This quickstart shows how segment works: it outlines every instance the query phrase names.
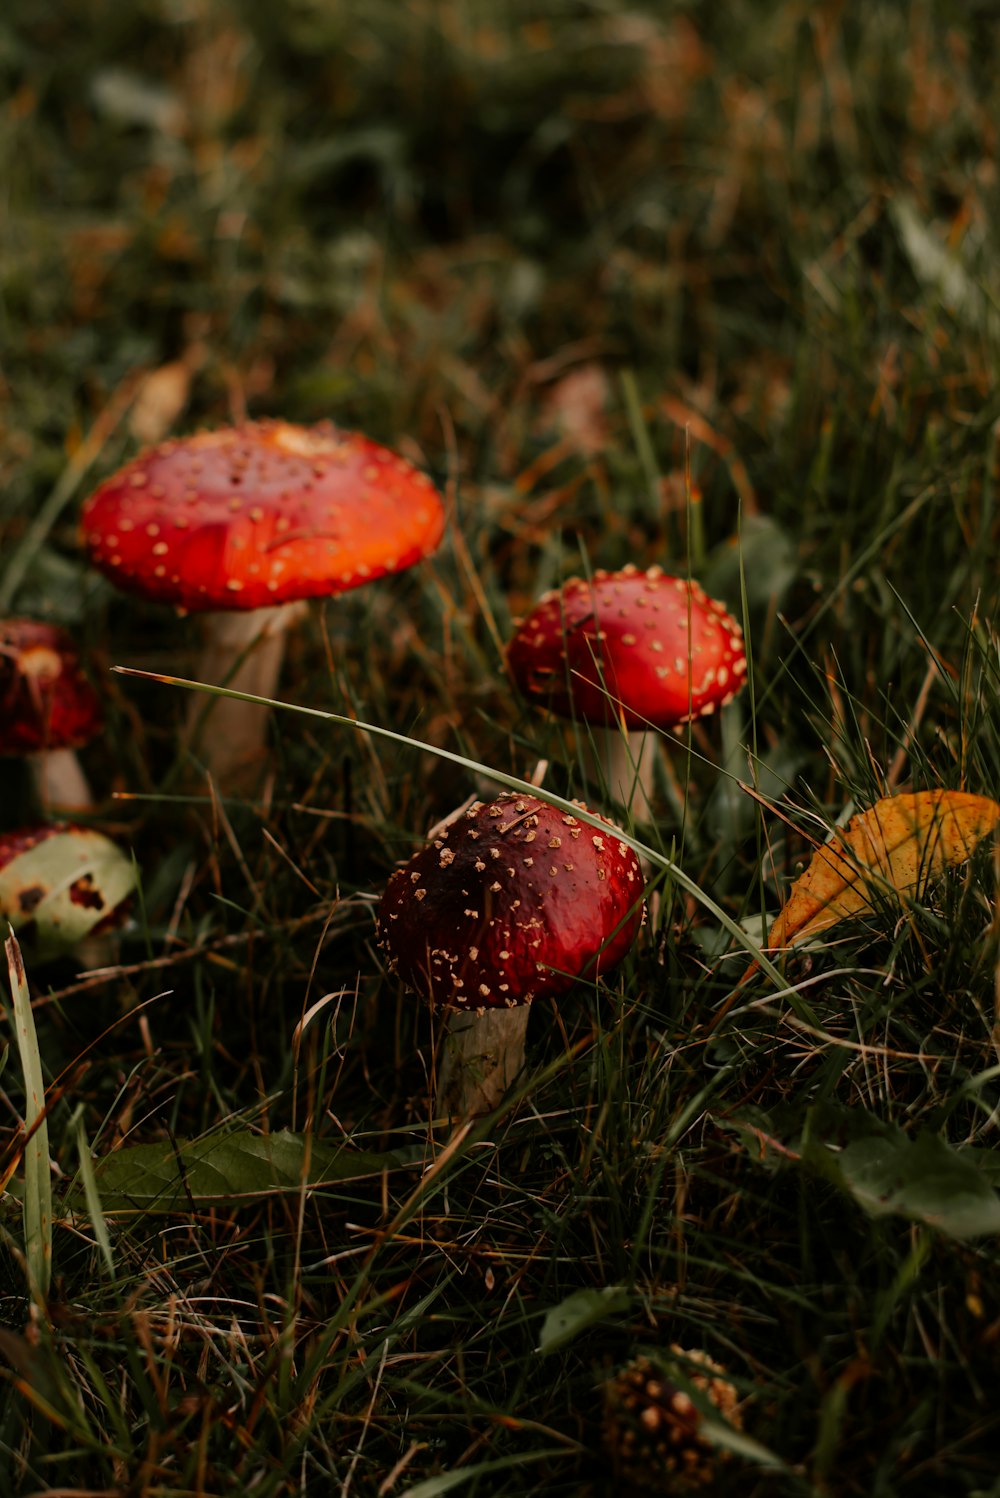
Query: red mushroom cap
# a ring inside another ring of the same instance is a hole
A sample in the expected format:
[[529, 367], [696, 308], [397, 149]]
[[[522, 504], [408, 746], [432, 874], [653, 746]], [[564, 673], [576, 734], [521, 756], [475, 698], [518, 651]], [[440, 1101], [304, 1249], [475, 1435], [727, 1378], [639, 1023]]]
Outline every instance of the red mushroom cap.
[[262, 421], [164, 443], [141, 454], [98, 487], [83, 506], [81, 525], [92, 562], [124, 589], [188, 610], [253, 609], [344, 591], [385, 574], [407, 568], [435, 549], [444, 528], [443, 504], [428, 478], [399, 456], [356, 433], [345, 433], [326, 422], [305, 429], [282, 421]]
[[517, 1005], [568, 990], [576, 977], [608, 973], [626, 955], [641, 924], [644, 881], [638, 859], [609, 822], [605, 834], [531, 796], [505, 793], [489, 804], [477, 803], [390, 877], [378, 913], [379, 934], [393, 970], [436, 1008], [477, 1010]]
[[82, 670], [74, 643], [65, 629], [40, 621], [15, 618], [0, 621], [0, 754], [12, 756], [56, 749], [78, 749], [92, 740], [103, 725], [101, 702]]
[[747, 667], [741, 629], [722, 603], [708, 598], [699, 584], [652, 567], [645, 573], [629, 566], [620, 572], [597, 571], [591, 579], [571, 578], [560, 591], [547, 594], [517, 630], [507, 649], [508, 668], [520, 691], [560, 714], [608, 726], [624, 721], [627, 727], [671, 729], [728, 703], [744, 683]]

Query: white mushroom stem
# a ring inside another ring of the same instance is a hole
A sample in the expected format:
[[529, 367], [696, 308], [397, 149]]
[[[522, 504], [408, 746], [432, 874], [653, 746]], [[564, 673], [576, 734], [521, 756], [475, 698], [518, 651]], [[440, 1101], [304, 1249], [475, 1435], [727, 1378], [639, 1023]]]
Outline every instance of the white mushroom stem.
[[498, 1107], [523, 1069], [530, 1005], [522, 1004], [512, 1008], [491, 1008], [480, 1012], [454, 1011], [449, 1014], [439, 1060], [437, 1091], [437, 1113], [465, 1119], [489, 1112]]
[[[274, 607], [247, 611], [213, 612], [203, 616], [204, 643], [194, 672], [199, 681], [262, 697], [274, 698], [284, 656], [286, 631], [305, 610], [305, 603], [295, 602]], [[253, 769], [261, 759], [266, 741], [267, 708], [225, 697], [211, 699], [199, 694], [193, 699], [188, 719], [200, 761], [222, 786], [241, 771]]]
[[27, 756], [39, 803], [45, 815], [86, 812], [93, 808], [94, 802], [92, 791], [74, 749], [63, 748], [39, 751]]
[[639, 822], [649, 820], [656, 802], [656, 768], [660, 755], [660, 735], [653, 731], [592, 727], [583, 730], [589, 740], [584, 771]]

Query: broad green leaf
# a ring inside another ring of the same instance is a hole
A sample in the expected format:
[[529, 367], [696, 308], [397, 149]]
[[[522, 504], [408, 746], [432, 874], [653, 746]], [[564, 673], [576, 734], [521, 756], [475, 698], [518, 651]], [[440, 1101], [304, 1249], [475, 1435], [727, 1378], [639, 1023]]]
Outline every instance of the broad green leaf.
[[575, 1292], [547, 1312], [544, 1318], [537, 1351], [546, 1354], [563, 1347], [580, 1333], [608, 1316], [624, 1311], [629, 1303], [629, 1292], [622, 1286], [609, 1286], [599, 1289], [586, 1289]]
[[[299, 1191], [304, 1184], [311, 1189], [354, 1181], [420, 1163], [412, 1151], [376, 1153], [355, 1150], [287, 1131], [264, 1135], [245, 1128], [195, 1139], [123, 1148], [95, 1162], [94, 1179], [103, 1212], [188, 1212], [191, 1206], [228, 1203]], [[74, 1185], [66, 1205], [84, 1204], [83, 1185]]]
[[983, 1148], [955, 1148], [939, 1135], [926, 1130], [913, 1137], [859, 1108], [817, 1104], [805, 1112], [781, 1107], [769, 1115], [753, 1108], [727, 1124], [742, 1136], [752, 1157], [770, 1170], [805, 1166], [846, 1192], [872, 1217], [899, 1215], [960, 1239], [1000, 1232], [1000, 1197], [993, 1185], [1000, 1182], [1000, 1153]]
[[1000, 1150], [955, 1146], [929, 1129], [914, 1137], [863, 1110], [822, 1104], [806, 1110], [776, 1109], [769, 1115], [752, 1108], [725, 1124], [743, 1137], [751, 1157], [772, 1170], [807, 1167], [851, 1196], [870, 1216], [902, 1216], [960, 1240], [1000, 1232], [1000, 1196], [994, 1187], [1000, 1184]]
[[872, 1218], [895, 1214], [922, 1223], [959, 1240], [1000, 1232], [1000, 1198], [976, 1163], [933, 1133], [925, 1132], [912, 1139], [897, 1128], [885, 1128], [867, 1138], [855, 1139], [838, 1151], [810, 1139], [803, 1151], [802, 1160], [849, 1193]]
[[712, 552], [705, 566], [699, 573], [699, 580], [711, 597], [723, 598], [738, 614], [741, 604], [741, 579], [745, 581], [747, 603], [751, 610], [765, 609], [779, 603], [796, 576], [799, 564], [796, 548], [788, 534], [769, 515], [744, 516], [741, 522], [739, 536], [727, 539]]

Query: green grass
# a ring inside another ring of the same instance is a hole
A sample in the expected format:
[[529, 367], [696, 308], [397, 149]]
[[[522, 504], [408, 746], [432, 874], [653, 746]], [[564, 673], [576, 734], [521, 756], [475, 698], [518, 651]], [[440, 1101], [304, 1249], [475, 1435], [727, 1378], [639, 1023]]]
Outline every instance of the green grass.
[[[5, 607], [69, 624], [108, 703], [109, 732], [85, 753], [101, 828], [135, 851], [143, 886], [111, 977], [26, 959], [48, 1096], [48, 1151], [54, 1163], [51, 1294], [32, 1306], [22, 1224], [24, 1087], [12, 1048], [0, 1097], [7, 1193], [0, 1203], [0, 1490], [137, 1495], [605, 1494], [622, 1491], [601, 1443], [602, 1384], [629, 1360], [700, 1348], [729, 1370], [755, 1450], [720, 1467], [719, 1494], [997, 1496], [997, 875], [988, 846], [905, 911], [886, 902], [787, 958], [784, 993], [760, 973], [714, 1026], [748, 959], [709, 903], [758, 936], [825, 827], [893, 790], [945, 787], [995, 795], [1000, 771], [997, 456], [996, 38], [990, 6], [605, 3], [445, 0], [41, 4], [9, 0], [0, 19], [0, 587]], [[639, 835], [684, 871], [658, 880], [637, 952], [615, 977], [532, 1014], [528, 1079], [497, 1117], [458, 1137], [431, 1116], [433, 1021], [388, 975], [375, 941], [373, 909], [391, 869], [482, 780], [432, 749], [523, 778], [544, 758], [552, 794], [579, 794], [581, 765], [561, 729], [511, 697], [500, 645], [540, 592], [574, 571], [629, 562], [689, 570], [746, 620], [753, 689], [671, 751], [672, 792]], [[197, 652], [195, 623], [121, 597], [84, 564], [75, 528], [80, 499], [149, 437], [248, 414], [358, 426], [425, 466], [448, 499], [451, 525], [437, 557], [415, 571], [315, 607], [293, 641], [280, 692], [289, 702], [382, 726], [388, 739], [289, 711], [272, 714], [269, 771], [247, 795], [218, 802], [183, 741], [188, 693], [110, 667], [190, 677]], [[2, 762], [0, 826], [26, 821], [27, 777]], [[694, 521], [682, 481], [686, 453], [703, 500]]]

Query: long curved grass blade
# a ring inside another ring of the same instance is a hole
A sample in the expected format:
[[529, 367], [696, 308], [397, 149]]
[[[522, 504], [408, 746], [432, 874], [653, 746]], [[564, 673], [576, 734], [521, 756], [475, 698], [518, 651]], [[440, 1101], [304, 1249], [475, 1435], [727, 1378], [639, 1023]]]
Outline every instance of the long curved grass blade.
[[[426, 743], [382, 726], [325, 710], [253, 695], [173, 676], [120, 666], [112, 666], [114, 672], [210, 695], [220, 695], [275, 709], [289, 711], [415, 748], [462, 767], [474, 775], [490, 779], [499, 786], [521, 794], [534, 796], [600, 831], [607, 831], [606, 823], [577, 804], [522, 779], [447, 749]], [[799, 1014], [812, 1022], [812, 1013], [785, 981], [755, 941], [677, 865], [658, 850], [645, 844], [621, 828], [616, 828], [615, 836], [653, 866], [664, 870], [676, 884], [695, 899], [734, 939], [773, 982]]]

